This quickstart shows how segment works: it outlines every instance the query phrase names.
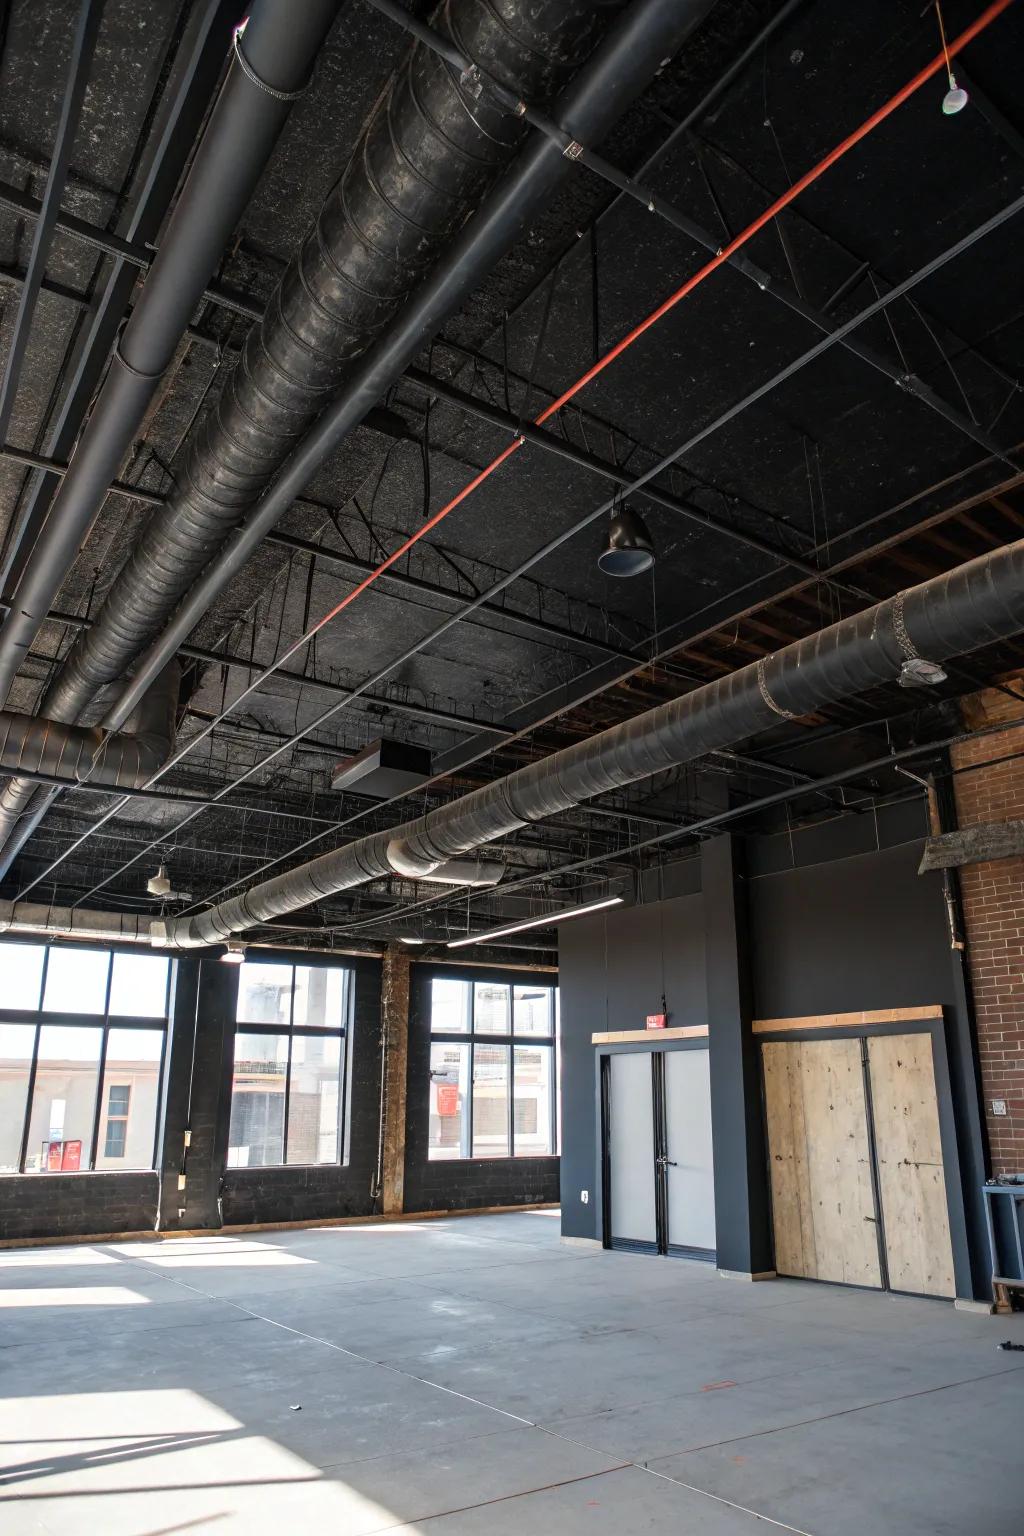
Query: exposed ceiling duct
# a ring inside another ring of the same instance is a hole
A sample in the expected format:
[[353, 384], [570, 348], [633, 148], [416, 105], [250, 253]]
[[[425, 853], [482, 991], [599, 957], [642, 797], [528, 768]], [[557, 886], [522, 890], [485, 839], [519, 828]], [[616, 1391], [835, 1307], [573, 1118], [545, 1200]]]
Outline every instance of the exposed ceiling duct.
[[[235, 34], [235, 58], [170, 219], [163, 242], [114, 351], [111, 364], [37, 542], [24, 567], [0, 635], [0, 704], [48, 613], [124, 459], [277, 140], [293, 102], [307, 85], [313, 60], [338, 10], [338, 0], [309, 0], [298, 11], [284, 0], [255, 0], [243, 34]], [[54, 720], [75, 723], [95, 692], [63, 669], [45, 693], [39, 711]], [[24, 814], [38, 790], [30, 781], [13, 781], [0, 796], [0, 849], [18, 824], [32, 826]], [[131, 652], [123, 655], [120, 674], [130, 665]]]
[[[105, 720], [115, 729], [150, 678], [179, 646], [272, 530], [324, 460], [361, 421], [444, 322], [463, 305], [496, 262], [526, 233], [554, 190], [571, 170], [572, 160], [553, 140], [537, 133], [516, 164], [457, 234], [452, 224], [443, 257], [362, 361], [347, 374], [342, 389], [304, 438], [235, 535], [196, 582], [183, 584], [183, 600], [169, 625], [138, 663], [135, 676]], [[712, 8], [715, 0], [632, 0], [602, 44], [555, 102], [558, 121], [581, 142], [599, 141]], [[480, 108], [471, 83], [457, 81], [429, 50], [424, 50], [430, 62], [423, 64], [431, 79], [439, 69], [456, 99], [456, 116], [476, 118]], [[481, 0], [450, 0], [434, 20], [449, 24], [465, 9], [476, 9]], [[527, 7], [518, 0], [504, 0], [503, 10], [511, 16], [530, 9], [547, 18], [550, 6]], [[566, 7], [567, 11], [586, 10], [593, 25], [594, 6]], [[467, 35], [461, 33], [460, 46], [470, 52]], [[491, 101], [487, 113], [498, 111]]]
[[400, 859], [404, 871], [429, 869], [582, 802], [731, 745], [784, 720], [791, 720], [895, 678], [906, 658], [923, 657], [938, 662], [1024, 629], [1024, 541], [1018, 541], [911, 589], [726, 676], [524, 768], [401, 827], [366, 837], [265, 882], [203, 913], [156, 925], [153, 938], [182, 948], [208, 945], [390, 872]]
[[146, 694], [124, 732], [107, 733], [98, 727], [66, 725], [43, 717], [0, 711], [0, 771], [15, 774], [23, 772], [42, 773], [73, 783], [135, 788], [143, 784], [169, 757], [174, 741], [180, 670], [173, 662]]
[[16, 935], [48, 937], [67, 937], [90, 941], [148, 944], [152, 920], [149, 916], [29, 902], [0, 901], [0, 932]]
[[[243, 518], [346, 377], [352, 363], [380, 332], [519, 147], [526, 127], [516, 113], [459, 78], [428, 49], [415, 44], [380, 99], [341, 178], [278, 285], [261, 322], [252, 328], [216, 409], [208, 414], [188, 448], [175, 491], [161, 517], [152, 519], [111, 587], [90, 631], [81, 634], [40, 703], [41, 714], [73, 723], [103, 688], [122, 677]], [[623, 0], [546, 0], [536, 5], [517, 0], [445, 0], [435, 19], [469, 55], [528, 99], [544, 97], [591, 53], [608, 18], [622, 8]], [[24, 817], [37, 786], [12, 783], [0, 798], [0, 848], [20, 821], [22, 839], [40, 819]], [[57, 593], [48, 579], [28, 617], [27, 639], [12, 656], [14, 669]], [[92, 516], [114, 476], [126, 445], [121, 443], [116, 457], [108, 450], [95, 480]], [[74, 463], [59, 493], [67, 502], [74, 491]], [[58, 564], [41, 539], [38, 561]]]

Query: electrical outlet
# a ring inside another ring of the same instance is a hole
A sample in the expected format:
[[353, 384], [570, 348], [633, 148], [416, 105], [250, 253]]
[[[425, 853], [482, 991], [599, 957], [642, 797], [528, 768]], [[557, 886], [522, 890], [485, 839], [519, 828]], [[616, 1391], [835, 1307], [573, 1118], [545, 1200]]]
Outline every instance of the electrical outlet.
[[995, 1099], [991, 1101], [991, 1111], [994, 1116], [1007, 1116], [1007, 1102], [1003, 1099]]
[[589, 1191], [583, 1188], [580, 1192], [580, 1197], [581, 1203], [585, 1205], [589, 1203]]

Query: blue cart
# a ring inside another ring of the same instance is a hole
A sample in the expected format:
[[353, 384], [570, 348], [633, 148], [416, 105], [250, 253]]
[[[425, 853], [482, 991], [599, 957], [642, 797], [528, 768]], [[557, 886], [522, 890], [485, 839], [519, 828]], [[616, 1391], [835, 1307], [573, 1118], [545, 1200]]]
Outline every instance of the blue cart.
[[983, 1185], [983, 1190], [992, 1264], [993, 1296], [997, 1312], [1011, 1311], [1009, 1296], [1010, 1289], [1024, 1289], [1024, 1174], [1004, 1176]]

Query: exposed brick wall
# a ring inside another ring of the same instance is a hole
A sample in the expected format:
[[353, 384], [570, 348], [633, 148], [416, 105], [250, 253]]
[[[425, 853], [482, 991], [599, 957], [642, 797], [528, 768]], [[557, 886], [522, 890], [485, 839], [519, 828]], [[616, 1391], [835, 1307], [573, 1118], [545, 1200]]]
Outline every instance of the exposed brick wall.
[[155, 1221], [158, 1183], [156, 1172], [87, 1172], [33, 1176], [16, 1174], [0, 1178], [0, 1240], [76, 1236], [152, 1230]]
[[[965, 866], [960, 873], [985, 1107], [993, 1173], [1024, 1171], [1024, 857]], [[961, 827], [1024, 818], [1024, 728], [1019, 727], [975, 738], [953, 749], [957, 811]], [[1022, 712], [1006, 695], [987, 691], [971, 700], [966, 713], [969, 726], [993, 724]], [[993, 1100], [1006, 1101], [1006, 1116], [992, 1113]]]

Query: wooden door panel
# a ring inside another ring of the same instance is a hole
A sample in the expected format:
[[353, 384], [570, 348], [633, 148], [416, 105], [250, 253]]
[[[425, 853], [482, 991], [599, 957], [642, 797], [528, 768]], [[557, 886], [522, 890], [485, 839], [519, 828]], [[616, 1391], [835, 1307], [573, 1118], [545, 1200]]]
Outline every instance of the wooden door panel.
[[927, 1032], [907, 1035], [870, 1037], [868, 1047], [875, 1139], [889, 1281], [894, 1290], [950, 1297], [956, 1295], [931, 1040]]
[[860, 1044], [859, 1040], [765, 1041], [763, 1052], [777, 1269], [781, 1273], [866, 1286], [881, 1286]]

